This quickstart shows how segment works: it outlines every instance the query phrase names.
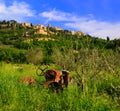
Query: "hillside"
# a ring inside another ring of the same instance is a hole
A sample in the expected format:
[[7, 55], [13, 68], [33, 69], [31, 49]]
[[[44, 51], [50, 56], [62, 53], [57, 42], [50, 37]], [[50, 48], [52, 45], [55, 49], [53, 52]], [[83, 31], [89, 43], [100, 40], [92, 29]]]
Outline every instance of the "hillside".
[[[56, 49], [60, 51], [62, 53], [66, 53], [65, 51], [69, 49], [73, 51], [71, 52], [74, 53], [78, 52], [82, 49], [90, 49], [90, 50], [95, 49], [102, 50], [100, 51], [110, 50], [119, 52], [120, 50], [120, 39], [116, 40], [110, 40], [108, 36], [106, 40], [95, 37], [89, 36], [91, 35], [86, 35], [82, 32], [79, 31], [77, 32], [66, 30], [63, 29], [58, 27], [53, 27], [49, 25], [48, 26], [44, 26], [39, 24], [38, 25], [34, 25], [31, 23], [18, 23], [18, 22], [14, 20], [7, 21], [3, 20], [5, 21], [0, 21], [0, 61], [5, 61], [17, 63], [22, 63], [36, 62], [35, 64], [37, 64], [41, 62], [46, 64], [53, 63], [54, 61], [52, 58], [52, 54], [54, 53], [54, 49]], [[37, 53], [42, 55], [41, 60], [32, 60], [34, 61], [29, 60], [29, 53], [34, 55], [34, 53]]]

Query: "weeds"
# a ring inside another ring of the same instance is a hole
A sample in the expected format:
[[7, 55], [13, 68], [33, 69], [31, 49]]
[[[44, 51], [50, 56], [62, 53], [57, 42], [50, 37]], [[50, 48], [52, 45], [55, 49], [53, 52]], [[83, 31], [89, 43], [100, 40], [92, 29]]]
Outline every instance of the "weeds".
[[[3, 111], [57, 111], [116, 111], [120, 110], [120, 82], [119, 84], [120, 79], [119, 72], [120, 72], [119, 63], [115, 58], [115, 55], [107, 56], [104, 52], [101, 56], [97, 50], [93, 50], [93, 52], [89, 52], [89, 50], [85, 50], [83, 51], [81, 50], [77, 56], [71, 58], [72, 63], [72, 67], [71, 64], [67, 66], [67, 61], [70, 61], [67, 59], [64, 65], [64, 67], [72, 69], [70, 75], [74, 77], [76, 77], [81, 81], [82, 79], [83, 85], [83, 91], [75, 84], [77, 83], [69, 83], [68, 88], [67, 88], [61, 93], [56, 94], [47, 89], [40, 86], [40, 81], [44, 82], [44, 78], [40, 78], [36, 76], [36, 69], [34, 65], [30, 64], [29, 65], [21, 64], [19, 67], [15, 68], [16, 65], [12, 64], [10, 64], [0, 63], [0, 110]], [[27, 86], [18, 82], [19, 78], [24, 77], [26, 76], [31, 76], [37, 79], [38, 83], [38, 84], [34, 85], [31, 85]], [[63, 61], [59, 61], [58, 60], [57, 65], [63, 65]], [[76, 57], [77, 61], [72, 61]], [[64, 60], [64, 57], [60, 58]], [[68, 53], [68, 57], [69, 55], [71, 53]], [[51, 67], [53, 67], [52, 64]]]

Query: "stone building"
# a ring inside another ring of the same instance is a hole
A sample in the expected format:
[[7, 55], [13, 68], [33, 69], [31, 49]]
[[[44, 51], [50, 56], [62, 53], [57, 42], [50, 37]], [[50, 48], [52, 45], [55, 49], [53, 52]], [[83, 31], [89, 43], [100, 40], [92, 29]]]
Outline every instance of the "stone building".
[[47, 30], [46, 26], [40, 25], [35, 25], [33, 26], [35, 30], [36, 29], [37, 29], [35, 33], [36, 34], [42, 34], [47, 35]]
[[84, 33], [80, 31], [78, 31], [74, 34], [81, 36], [85, 34]]
[[64, 30], [62, 28], [58, 27], [54, 27], [55, 30], [59, 31]]
[[75, 31], [71, 30], [70, 32], [73, 36], [75, 33]]
[[31, 27], [31, 23], [27, 22], [25, 22], [20, 24], [24, 27]]

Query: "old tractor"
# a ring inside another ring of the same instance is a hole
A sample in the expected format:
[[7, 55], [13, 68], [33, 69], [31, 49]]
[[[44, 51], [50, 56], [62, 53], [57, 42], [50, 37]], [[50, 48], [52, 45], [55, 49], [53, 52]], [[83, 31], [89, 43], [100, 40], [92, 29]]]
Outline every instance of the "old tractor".
[[39, 76], [44, 76], [45, 77], [45, 81], [42, 85], [45, 87], [48, 87], [50, 90], [55, 91], [63, 91], [65, 87], [66, 88], [67, 88], [69, 80], [69, 71], [65, 70], [59, 71], [61, 70], [54, 70], [52, 69], [48, 70], [48, 66], [46, 66], [43, 68], [42, 69], [40, 65], [36, 71], [36, 74]]

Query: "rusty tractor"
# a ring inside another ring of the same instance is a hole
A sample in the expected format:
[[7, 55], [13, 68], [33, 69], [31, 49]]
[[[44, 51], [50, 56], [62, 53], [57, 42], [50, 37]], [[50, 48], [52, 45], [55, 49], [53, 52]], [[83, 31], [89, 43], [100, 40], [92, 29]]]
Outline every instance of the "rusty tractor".
[[48, 87], [50, 90], [55, 91], [63, 91], [65, 87], [66, 88], [67, 88], [69, 80], [69, 71], [65, 70], [59, 71], [61, 70], [52, 70], [54, 69], [48, 70], [48, 66], [45, 66], [45, 68], [41, 68], [41, 66], [37, 68], [39, 69], [36, 70], [36, 74], [39, 76], [44, 76], [45, 77], [45, 81], [42, 85], [45, 87]]

